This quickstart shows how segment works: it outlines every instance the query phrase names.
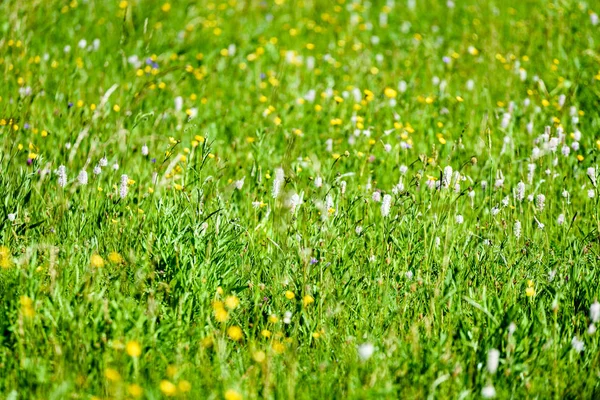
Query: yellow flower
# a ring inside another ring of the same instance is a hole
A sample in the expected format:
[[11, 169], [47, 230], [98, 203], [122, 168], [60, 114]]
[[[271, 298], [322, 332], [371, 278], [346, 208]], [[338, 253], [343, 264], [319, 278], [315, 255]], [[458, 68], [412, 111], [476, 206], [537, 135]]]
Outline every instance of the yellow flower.
[[136, 358], [140, 356], [142, 350], [140, 344], [136, 341], [135, 340], [127, 342], [126, 347], [126, 351], [129, 356], [134, 357]]
[[109, 380], [115, 382], [117, 382], [121, 380], [121, 377], [118, 371], [112, 368], [106, 368], [105, 373], [105, 377]]
[[191, 389], [192, 387], [190, 382], [186, 380], [183, 380], [178, 383], [178, 387], [180, 392], [185, 393], [191, 391]]
[[215, 319], [219, 322], [223, 322], [227, 321], [228, 317], [228, 313], [225, 309], [223, 303], [220, 301], [215, 301], [213, 304], [214, 313], [215, 315]]
[[535, 289], [532, 287], [527, 287], [526, 290], [526, 295], [529, 297], [531, 297], [535, 295], [536, 293]]
[[253, 358], [256, 362], [261, 363], [266, 359], [266, 355], [264, 351], [259, 351], [261, 350], [255, 352], [254, 351]]
[[165, 396], [170, 397], [176, 395], [177, 391], [177, 387], [171, 382], [167, 380], [162, 380], [160, 383], [159, 387], [161, 391]]
[[233, 389], [228, 389], [224, 394], [224, 399], [227, 400], [243, 400], [243, 398], [241, 394], [235, 390]]
[[128, 387], [128, 392], [132, 397], [137, 398], [141, 397], [143, 393], [143, 389], [140, 385], [133, 383], [135, 384], [130, 384]]
[[305, 307], [313, 303], [314, 303], [314, 298], [310, 295], [305, 295], [303, 299], [303, 304]]
[[11, 262], [10, 256], [11, 256], [9, 248], [5, 246], [0, 246], [0, 268], [6, 269], [10, 267], [12, 263]]
[[96, 268], [100, 268], [104, 266], [104, 262], [103, 258], [99, 255], [97, 254], [93, 254], [90, 259], [90, 263], [92, 267]]
[[242, 329], [238, 326], [232, 326], [228, 328], [227, 333], [230, 338], [235, 341], [240, 341], [243, 337], [243, 333]]
[[395, 98], [397, 95], [397, 91], [391, 88], [387, 87], [386, 89], [385, 87], [384, 94], [385, 96], [391, 99]]
[[171, 9], [171, 4], [169, 3], [164, 3], [161, 8], [162, 11], [165, 12], [165, 13], [170, 11]]
[[111, 263], [118, 264], [122, 262], [123, 260], [120, 254], [114, 251], [109, 254], [108, 258]]
[[240, 302], [238, 298], [236, 296], [232, 295], [226, 298], [225, 303], [226, 307], [231, 310], [237, 308]]
[[270, 338], [271, 336], [271, 332], [269, 330], [265, 329], [261, 331], [261, 335], [266, 338]]
[[288, 291], [285, 292], [285, 297], [290, 300], [291, 300], [295, 298], [295, 296], [294, 292], [288, 290]]

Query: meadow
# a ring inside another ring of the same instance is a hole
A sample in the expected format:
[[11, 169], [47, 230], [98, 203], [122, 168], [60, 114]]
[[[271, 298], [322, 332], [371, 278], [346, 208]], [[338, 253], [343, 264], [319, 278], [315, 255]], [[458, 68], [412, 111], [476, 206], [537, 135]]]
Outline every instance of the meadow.
[[559, 399], [600, 398], [600, 302], [600, 223], [598, 205], [600, 135], [600, 4], [590, 0], [329, 0], [66, 0], [0, 1], [0, 398], [7, 399], [443, 399]]

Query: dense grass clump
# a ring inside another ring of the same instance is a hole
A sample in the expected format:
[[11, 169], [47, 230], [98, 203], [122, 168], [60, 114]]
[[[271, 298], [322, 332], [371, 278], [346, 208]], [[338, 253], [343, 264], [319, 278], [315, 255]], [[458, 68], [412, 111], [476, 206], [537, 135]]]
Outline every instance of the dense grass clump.
[[246, 0], [10, 1], [0, 2], [0, 393], [2, 399], [56, 399], [187, 398], [191, 399], [490, 398], [600, 398], [599, 268], [600, 30], [598, 3], [582, 1]]

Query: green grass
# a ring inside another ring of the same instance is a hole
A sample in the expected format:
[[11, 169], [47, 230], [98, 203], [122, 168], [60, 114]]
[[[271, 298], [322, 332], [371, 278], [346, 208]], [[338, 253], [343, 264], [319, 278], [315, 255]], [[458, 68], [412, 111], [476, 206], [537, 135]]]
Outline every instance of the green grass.
[[[173, 1], [10, 1], [0, 2], [0, 398], [55, 399], [187, 398], [191, 399], [482, 398], [493, 387], [497, 398], [599, 398], [600, 349], [591, 308], [600, 293], [600, 226], [596, 167], [600, 150], [600, 29], [595, 2], [524, 0], [456, 0], [453, 8], [444, 1]], [[487, 357], [492, 349], [499, 350], [499, 367]], [[86, 185], [77, 178], [82, 169], [88, 173]], [[304, 201], [291, 210], [295, 193]], [[66, 182], [61, 182], [59, 166], [66, 169]], [[522, 200], [518, 183], [525, 182]]]

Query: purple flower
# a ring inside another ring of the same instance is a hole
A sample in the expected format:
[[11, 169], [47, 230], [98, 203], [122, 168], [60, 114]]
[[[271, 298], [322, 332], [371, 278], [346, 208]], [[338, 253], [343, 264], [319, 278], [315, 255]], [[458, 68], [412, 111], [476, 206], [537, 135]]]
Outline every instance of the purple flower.
[[451, 62], [451, 58], [447, 56], [444, 56], [443, 59], [442, 59], [445, 64], [449, 64]]
[[70, 110], [71, 106], [72, 108], [74, 104], [71, 102], [68, 103], [68, 107]]
[[30, 124], [28, 123], [24, 123], [24, 129], [29, 129], [30, 128]]
[[158, 69], [159, 67], [159, 65], [155, 62], [152, 63], [152, 68], [154, 69]]
[[156, 158], [152, 158], [151, 161], [152, 163], [156, 163]]
[[146, 60], [146, 64], [148, 65], [152, 65], [153, 62], [151, 58], [147, 58]]
[[318, 263], [318, 260], [317, 259], [313, 257], [312, 259], [311, 257], [310, 263], [314, 265], [314, 264]]
[[34, 161], [30, 158], [28, 158], [27, 161], [27, 165], [31, 166], [33, 162]]
[[266, 75], [263, 73], [260, 74], [260, 79], [263, 80], [266, 78]]

